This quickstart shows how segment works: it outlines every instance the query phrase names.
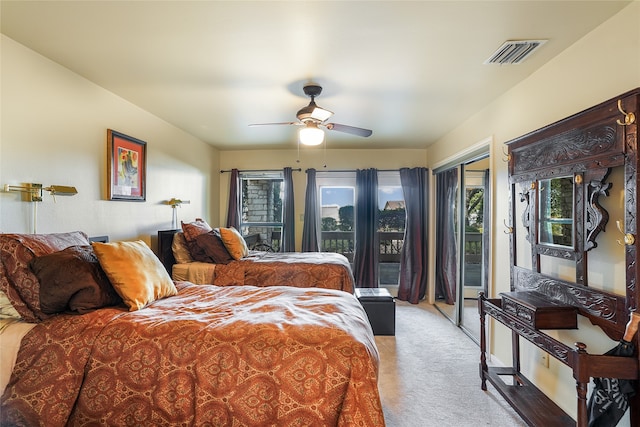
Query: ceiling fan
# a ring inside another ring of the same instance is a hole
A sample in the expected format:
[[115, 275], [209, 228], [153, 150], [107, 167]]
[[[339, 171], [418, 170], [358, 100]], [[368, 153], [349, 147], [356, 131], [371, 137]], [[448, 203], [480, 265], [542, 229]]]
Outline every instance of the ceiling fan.
[[320, 95], [322, 91], [322, 87], [316, 84], [311, 83], [304, 86], [303, 89], [304, 93], [311, 98], [310, 103], [298, 111], [296, 115], [298, 121], [293, 122], [265, 123], [251, 124], [248, 126], [281, 125], [290, 125], [303, 126], [299, 133], [299, 142], [305, 145], [318, 145], [322, 143], [324, 139], [324, 133], [322, 128], [350, 134], [363, 137], [368, 137], [373, 134], [372, 130], [335, 123], [325, 123], [334, 113], [319, 106], [315, 103], [315, 98]]

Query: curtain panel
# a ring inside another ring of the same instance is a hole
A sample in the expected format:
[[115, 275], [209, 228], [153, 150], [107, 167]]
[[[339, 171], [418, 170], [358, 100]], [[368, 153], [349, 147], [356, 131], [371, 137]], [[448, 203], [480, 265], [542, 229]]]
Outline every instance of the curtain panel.
[[356, 170], [355, 246], [354, 261], [354, 272], [356, 287], [367, 288], [373, 288], [378, 287], [378, 271], [379, 247], [377, 230], [378, 226], [378, 199], [377, 194], [378, 188], [377, 169]]
[[241, 204], [239, 186], [239, 173], [238, 169], [233, 168], [231, 171], [230, 181], [229, 198], [227, 216], [227, 227], [233, 227], [239, 230], [240, 220], [240, 214]]
[[320, 250], [319, 242], [318, 213], [318, 200], [316, 182], [316, 170], [312, 168], [306, 170], [307, 176], [307, 181], [305, 199], [305, 208], [303, 228], [302, 239], [302, 252], [319, 252]]
[[280, 252], [295, 252], [295, 221], [294, 198], [294, 194], [292, 174], [292, 167], [286, 167], [283, 169], [284, 183], [283, 217], [282, 243], [281, 241]]
[[490, 245], [491, 227], [490, 214], [491, 216], [490, 207], [490, 170], [486, 169], [484, 173], [483, 186], [484, 184], [483, 201], [483, 241], [482, 245], [483, 255], [483, 280], [482, 285], [485, 292], [487, 291], [486, 286], [489, 282], [489, 269], [487, 268], [490, 255]]
[[443, 299], [448, 304], [454, 304], [456, 300], [457, 264], [456, 236], [455, 232], [456, 224], [456, 196], [458, 184], [458, 172], [456, 167], [436, 174], [436, 243], [435, 247], [436, 253], [436, 264], [435, 287], [436, 299]]
[[429, 183], [428, 168], [400, 168], [401, 184], [405, 202], [406, 218], [404, 241], [401, 252], [399, 285], [397, 298], [401, 300], [416, 304], [426, 296], [428, 275], [428, 187]]

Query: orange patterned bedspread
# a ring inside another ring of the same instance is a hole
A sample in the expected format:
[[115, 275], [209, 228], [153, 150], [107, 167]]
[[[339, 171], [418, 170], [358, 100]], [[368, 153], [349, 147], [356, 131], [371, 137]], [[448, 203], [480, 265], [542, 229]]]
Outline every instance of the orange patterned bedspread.
[[270, 286], [313, 287], [342, 290], [350, 293], [354, 293], [354, 280], [350, 264], [345, 256], [337, 253], [321, 252], [308, 252], [300, 253], [296, 252], [282, 253], [262, 252], [252, 251], [250, 256], [227, 264], [217, 264], [214, 271], [213, 284], [218, 286], [241, 285], [247, 285], [265, 287]]
[[179, 295], [158, 301], [139, 311], [127, 312], [118, 308], [103, 309], [83, 315], [59, 315], [36, 326], [24, 339], [11, 380], [2, 398], [2, 424], [35, 426], [118, 425], [313, 426], [384, 426], [384, 421], [377, 386], [378, 353], [366, 315], [354, 296], [339, 291], [282, 287], [219, 287], [178, 282]]

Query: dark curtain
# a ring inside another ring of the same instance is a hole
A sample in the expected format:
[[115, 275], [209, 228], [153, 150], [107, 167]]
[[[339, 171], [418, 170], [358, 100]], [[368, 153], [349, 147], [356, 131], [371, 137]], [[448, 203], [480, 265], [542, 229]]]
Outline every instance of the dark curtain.
[[454, 304], [456, 299], [456, 289], [457, 273], [456, 269], [457, 261], [455, 225], [455, 215], [456, 191], [458, 184], [458, 176], [456, 167], [436, 174], [436, 240], [435, 244], [436, 256], [436, 278], [435, 289], [436, 299], [443, 299], [448, 304]]
[[231, 174], [230, 181], [229, 198], [227, 216], [227, 227], [233, 227], [239, 230], [240, 218], [240, 212], [241, 204], [239, 186], [239, 173], [238, 169], [232, 169]]
[[405, 202], [406, 222], [403, 246], [401, 252], [399, 285], [397, 298], [401, 300], [416, 304], [425, 297], [427, 287], [428, 269], [428, 170], [424, 168], [400, 168], [401, 183]]
[[280, 249], [281, 252], [295, 252], [295, 221], [294, 198], [292, 171], [292, 167], [286, 167], [283, 169], [284, 181], [283, 219], [283, 224], [282, 237]]
[[483, 269], [483, 289], [486, 294], [488, 292], [487, 288], [489, 273], [488, 265], [489, 255], [489, 246], [491, 232], [490, 209], [490, 170], [486, 169], [484, 173], [483, 187], [484, 185], [483, 198], [483, 247], [482, 245], [483, 253], [482, 263]]
[[302, 252], [320, 252], [318, 233], [318, 216], [316, 178], [316, 170], [312, 168], [306, 170], [307, 176], [307, 182], [305, 198], [305, 208], [303, 229], [302, 238]]
[[356, 196], [355, 219], [355, 239], [354, 272], [356, 287], [367, 288], [378, 288], [378, 261], [379, 257], [378, 236], [377, 230], [378, 226], [377, 174], [376, 168], [361, 170], [356, 171]]

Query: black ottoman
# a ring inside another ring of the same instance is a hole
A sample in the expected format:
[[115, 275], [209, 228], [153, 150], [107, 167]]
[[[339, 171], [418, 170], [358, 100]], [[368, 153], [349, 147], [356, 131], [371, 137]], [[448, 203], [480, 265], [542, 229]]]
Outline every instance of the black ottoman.
[[395, 335], [395, 306], [394, 299], [386, 288], [355, 288], [355, 294], [365, 310], [375, 335]]

